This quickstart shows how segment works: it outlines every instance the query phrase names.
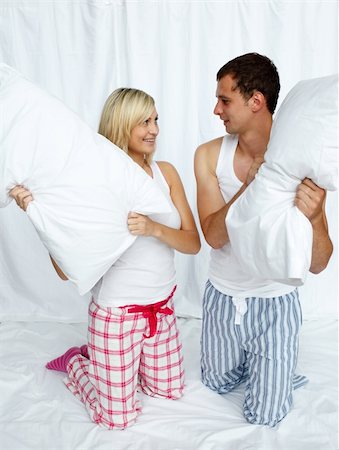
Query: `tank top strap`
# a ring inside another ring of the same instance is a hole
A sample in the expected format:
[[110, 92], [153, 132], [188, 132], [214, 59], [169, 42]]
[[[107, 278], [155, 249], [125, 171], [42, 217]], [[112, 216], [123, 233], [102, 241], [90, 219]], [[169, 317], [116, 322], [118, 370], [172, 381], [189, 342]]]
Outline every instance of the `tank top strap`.
[[216, 173], [218, 180], [220, 189], [225, 201], [228, 202], [238, 191], [242, 185], [241, 181], [238, 179], [234, 171], [234, 157], [237, 146], [238, 140], [238, 135], [225, 135], [222, 141], [219, 155], [216, 168]]
[[234, 165], [233, 165], [235, 153], [237, 147], [238, 139], [237, 135], [225, 135], [222, 141], [216, 169], [216, 174], [222, 173], [225, 176], [236, 177], [234, 171]]
[[153, 176], [154, 181], [158, 184], [161, 189], [168, 194], [170, 193], [170, 188], [158, 164], [156, 161], [152, 161], [150, 165], [150, 166], [152, 170]]

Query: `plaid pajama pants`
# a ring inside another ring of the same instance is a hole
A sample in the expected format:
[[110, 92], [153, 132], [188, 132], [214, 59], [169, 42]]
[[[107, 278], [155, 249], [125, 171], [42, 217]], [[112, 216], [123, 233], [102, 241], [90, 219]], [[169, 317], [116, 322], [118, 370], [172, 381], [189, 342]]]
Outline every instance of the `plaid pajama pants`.
[[83, 402], [93, 422], [109, 429], [117, 428], [123, 429], [134, 423], [141, 410], [140, 402], [136, 399], [138, 386], [144, 393], [154, 397], [177, 399], [181, 397], [184, 385], [183, 359], [181, 355], [181, 345], [171, 299], [144, 307], [135, 305], [118, 308], [107, 308], [99, 306], [93, 298], [89, 307], [88, 348], [90, 360], [78, 354], [71, 359], [67, 367], [68, 377], [64, 382], [70, 391]]

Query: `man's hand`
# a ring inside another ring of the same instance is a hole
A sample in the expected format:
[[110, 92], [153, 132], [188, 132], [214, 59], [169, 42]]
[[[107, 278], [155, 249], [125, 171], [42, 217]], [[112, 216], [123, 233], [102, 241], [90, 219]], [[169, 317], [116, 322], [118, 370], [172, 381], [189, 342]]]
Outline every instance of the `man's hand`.
[[308, 178], [305, 178], [299, 185], [297, 190], [294, 203], [303, 214], [309, 219], [312, 224], [322, 218], [324, 205], [326, 197], [326, 192], [324, 189], [320, 188]]
[[312, 258], [311, 262], [310, 271], [316, 275], [325, 269], [333, 251], [333, 246], [328, 233], [328, 226], [325, 211], [326, 191], [320, 188], [308, 178], [305, 178], [298, 186], [295, 199], [295, 204], [302, 213], [309, 219], [312, 226], [313, 232]]
[[22, 210], [26, 211], [28, 205], [33, 199], [33, 197], [30, 191], [23, 186], [19, 185], [16, 186], [10, 190], [9, 195], [14, 198], [17, 204]]

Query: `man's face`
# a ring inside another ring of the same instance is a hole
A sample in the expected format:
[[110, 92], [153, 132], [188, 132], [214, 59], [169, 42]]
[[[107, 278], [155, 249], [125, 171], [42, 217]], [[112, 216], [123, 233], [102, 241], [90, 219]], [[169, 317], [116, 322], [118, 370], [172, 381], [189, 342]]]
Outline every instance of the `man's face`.
[[249, 125], [249, 121], [252, 116], [248, 102], [240, 93], [238, 89], [234, 89], [236, 83], [230, 75], [226, 75], [218, 81], [216, 93], [217, 103], [214, 109], [214, 114], [218, 115], [223, 122], [225, 126], [227, 133], [232, 134], [239, 134], [246, 131]]

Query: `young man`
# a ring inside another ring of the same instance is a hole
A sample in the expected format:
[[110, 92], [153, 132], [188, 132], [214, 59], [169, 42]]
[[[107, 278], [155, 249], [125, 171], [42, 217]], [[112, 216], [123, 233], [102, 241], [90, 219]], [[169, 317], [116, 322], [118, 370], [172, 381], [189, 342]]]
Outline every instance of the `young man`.
[[[273, 114], [276, 106], [280, 88], [279, 77], [276, 67], [267, 57], [254, 53], [249, 53], [231, 60], [220, 69], [217, 75], [217, 102], [214, 112], [224, 123], [228, 135], [203, 144], [197, 149], [195, 157], [195, 171], [197, 183], [198, 208], [201, 225], [207, 243], [212, 247], [209, 271], [203, 302], [202, 354], [201, 359], [203, 383], [219, 393], [227, 393], [241, 382], [246, 381], [244, 407], [244, 416], [250, 423], [274, 426], [287, 414], [291, 406], [293, 389], [305, 385], [307, 378], [295, 374], [298, 352], [299, 331], [301, 324], [301, 313], [297, 288], [265, 279], [255, 279], [242, 271], [229, 242], [225, 221], [229, 207], [242, 193], [254, 178], [263, 160], [265, 151], [269, 140]], [[326, 267], [332, 252], [324, 209], [326, 192], [306, 178], [299, 186], [296, 195], [295, 204], [311, 222], [313, 230], [313, 240], [311, 272], [319, 273]]]

